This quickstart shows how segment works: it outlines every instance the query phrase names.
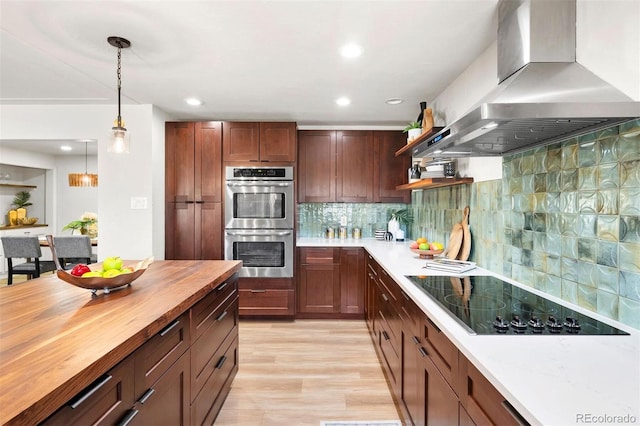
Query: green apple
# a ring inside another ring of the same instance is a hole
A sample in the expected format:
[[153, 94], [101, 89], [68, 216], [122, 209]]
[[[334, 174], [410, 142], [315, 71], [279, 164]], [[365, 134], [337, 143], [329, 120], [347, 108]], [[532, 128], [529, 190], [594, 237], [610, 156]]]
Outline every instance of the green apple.
[[118, 269], [110, 269], [106, 271], [102, 274], [103, 279], [104, 278], [111, 278], [120, 275], [122, 272]]
[[108, 257], [104, 259], [103, 264], [103, 270], [106, 271], [114, 269], [116, 270], [120, 270], [123, 266], [123, 262], [121, 258], [117, 256], [111, 256], [113, 257]]
[[429, 250], [429, 245], [426, 243], [420, 243], [418, 247], [420, 251], [421, 250]]

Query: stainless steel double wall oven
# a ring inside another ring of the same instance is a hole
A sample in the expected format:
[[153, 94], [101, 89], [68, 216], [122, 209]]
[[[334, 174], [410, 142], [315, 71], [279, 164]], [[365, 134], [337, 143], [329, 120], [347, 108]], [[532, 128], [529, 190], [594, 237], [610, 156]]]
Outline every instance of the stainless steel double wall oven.
[[240, 271], [240, 277], [261, 277], [276, 278], [293, 276], [294, 246], [294, 171], [292, 166], [255, 167], [235, 166], [226, 166], [225, 174], [225, 260], [243, 260], [243, 266]]

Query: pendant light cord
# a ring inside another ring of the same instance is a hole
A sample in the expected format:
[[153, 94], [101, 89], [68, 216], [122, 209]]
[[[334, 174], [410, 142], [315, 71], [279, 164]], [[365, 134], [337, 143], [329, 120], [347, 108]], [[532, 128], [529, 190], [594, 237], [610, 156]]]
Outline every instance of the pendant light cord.
[[118, 101], [118, 110], [117, 123], [117, 127], [122, 127], [121, 120], [121, 47], [122, 46], [118, 45], [117, 58], [117, 79]]
[[88, 162], [87, 157], [88, 157], [88, 153], [87, 142], [85, 142], [85, 175], [88, 176], [88, 165], [87, 167]]

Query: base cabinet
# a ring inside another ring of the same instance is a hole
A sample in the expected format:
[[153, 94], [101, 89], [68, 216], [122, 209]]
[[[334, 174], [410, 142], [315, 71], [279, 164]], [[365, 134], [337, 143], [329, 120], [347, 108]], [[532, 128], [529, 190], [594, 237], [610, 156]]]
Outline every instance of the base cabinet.
[[357, 248], [300, 247], [298, 251], [297, 306], [297, 318], [364, 318], [365, 302], [365, 260], [364, 249]]
[[272, 317], [276, 318], [293, 317], [295, 313], [295, 287], [293, 278], [240, 278], [239, 283], [239, 311], [240, 317]]
[[238, 303], [237, 276], [219, 285], [201, 300], [155, 335], [90, 386], [76, 396], [41, 424], [47, 425], [165, 425], [169, 426], [213, 424], [238, 369]]

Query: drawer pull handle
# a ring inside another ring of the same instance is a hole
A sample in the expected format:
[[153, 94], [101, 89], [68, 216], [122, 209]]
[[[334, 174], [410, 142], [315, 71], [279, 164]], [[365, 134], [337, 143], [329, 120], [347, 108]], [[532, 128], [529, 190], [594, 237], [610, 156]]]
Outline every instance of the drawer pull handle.
[[94, 383], [91, 388], [86, 390], [85, 392], [78, 396], [78, 398], [70, 404], [70, 408], [74, 409], [78, 407], [92, 395], [96, 392], [110, 380], [112, 379], [112, 375], [107, 375], [103, 377], [98, 381]]
[[150, 388], [140, 397], [139, 402], [142, 404], [144, 404], [155, 392], [156, 391], [152, 388]]
[[437, 325], [428, 317], [426, 317], [426, 318], [429, 323], [437, 332], [437, 333], [441, 333], [441, 331]]
[[128, 413], [123, 420], [119, 423], [118, 422], [118, 426], [126, 426], [136, 417], [139, 412], [139, 410], [135, 409], [131, 409]]
[[228, 282], [224, 282], [224, 283], [217, 287], [216, 290], [219, 291], [223, 290], [228, 284]]
[[403, 297], [407, 300], [411, 300], [410, 299], [407, 294], [403, 291], [401, 289], [401, 293]]
[[226, 316], [228, 312], [226, 311], [222, 312], [216, 319], [216, 321], [220, 321]]
[[253, 293], [266, 293], [266, 290], [262, 289], [264, 290], [255, 289], [251, 289], [250, 292]]
[[388, 296], [387, 298], [386, 294], [382, 293], [381, 295], [384, 301], [387, 302], [389, 301]]
[[227, 359], [227, 356], [225, 355], [221, 357], [221, 358], [218, 362], [215, 368], [217, 369], [221, 369], [223, 365]]
[[382, 331], [382, 335], [384, 339], [388, 341], [389, 339], [389, 337], [386, 331]]
[[500, 403], [505, 409], [512, 417], [516, 422], [518, 425], [523, 426], [530, 426], [530, 422], [529, 424], [522, 416], [508, 401], [504, 400]]
[[414, 344], [419, 345], [420, 343], [419, 339], [415, 336], [412, 336], [412, 342], [413, 340]]
[[418, 349], [418, 350], [420, 353], [422, 357], [427, 357], [428, 355], [428, 354], [424, 348], [420, 346]]
[[179, 324], [180, 321], [179, 320], [175, 320], [174, 322], [170, 324], [161, 331], [160, 331], [159, 335], [162, 337], [163, 337]]

